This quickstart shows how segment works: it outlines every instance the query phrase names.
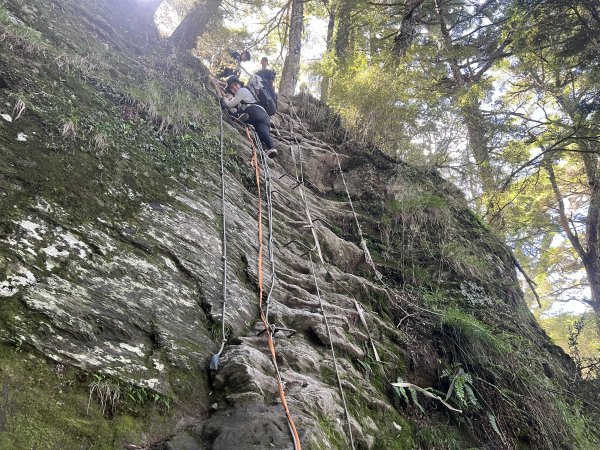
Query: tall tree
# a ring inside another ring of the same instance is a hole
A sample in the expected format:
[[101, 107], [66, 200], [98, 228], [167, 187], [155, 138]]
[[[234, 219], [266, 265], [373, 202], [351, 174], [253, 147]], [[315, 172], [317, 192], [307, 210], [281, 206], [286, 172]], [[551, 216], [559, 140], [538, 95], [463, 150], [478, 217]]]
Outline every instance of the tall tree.
[[396, 16], [400, 16], [399, 27], [398, 31], [395, 33], [392, 51], [396, 58], [402, 57], [405, 53], [409, 46], [413, 43], [418, 31], [419, 15], [420, 7], [426, 0], [407, 0], [405, 4], [401, 6], [400, 11], [392, 13]]
[[332, 38], [332, 49], [339, 68], [343, 68], [346, 64], [351, 50], [351, 36], [353, 27], [352, 18], [352, 13], [356, 5], [356, 0], [336, 0], [335, 5], [335, 14], [336, 20]]
[[131, 37], [133, 38], [134, 34], [139, 36], [144, 42], [153, 42], [159, 39], [159, 34], [154, 21], [154, 16], [158, 8], [164, 0], [107, 0], [108, 7], [107, 10], [110, 15], [110, 22], [126, 29]]
[[[335, 10], [332, 4], [333, 2], [330, 0], [324, 0], [324, 3], [328, 11], [328, 22], [326, 38], [326, 55], [330, 54], [332, 50], [333, 35], [335, 27]], [[320, 97], [323, 102], [327, 102], [329, 94], [330, 80], [331, 82], [329, 73], [324, 73], [322, 76], [320, 88]]]
[[179, 50], [186, 51], [195, 48], [199, 37], [203, 34], [211, 20], [219, 17], [220, 7], [223, 0], [200, 0], [195, 3], [171, 36], [170, 39], [174, 46]]
[[[444, 59], [450, 76], [444, 80], [444, 86], [455, 99], [467, 129], [469, 145], [477, 167], [483, 196], [491, 198], [498, 187], [496, 174], [491, 162], [490, 125], [481, 111], [481, 104], [485, 90], [481, 90], [481, 84], [488, 71], [497, 60], [506, 55], [505, 50], [512, 40], [507, 37], [499, 41], [502, 30], [500, 26], [490, 27], [486, 22], [494, 18], [497, 25], [506, 19], [497, 10], [500, 6], [493, 0], [476, 6], [470, 13], [470, 5], [465, 3], [458, 7], [455, 3], [450, 4], [449, 0], [434, 0], [437, 22], [441, 36], [441, 45], [444, 51]], [[481, 205], [481, 213], [486, 208], [494, 208], [494, 204]]]
[[291, 9], [289, 17], [290, 24], [288, 33], [287, 52], [283, 68], [279, 87], [280, 93], [287, 96], [291, 96], [294, 94], [299, 75], [302, 44], [302, 37], [304, 25], [304, 0], [291, 0]]
[[[552, 290], [561, 293], [563, 299], [574, 298], [588, 305], [595, 313], [598, 333], [600, 334], [600, 95], [600, 14], [597, 6], [585, 0], [564, 3], [558, 0], [537, 0], [526, 3], [514, 22], [524, 31], [516, 36], [515, 53], [510, 68], [515, 78], [511, 82], [513, 89], [506, 95], [516, 107], [505, 112], [525, 130], [527, 147], [523, 148], [521, 161], [509, 175], [509, 182], [518, 183], [524, 178], [536, 176], [543, 181], [537, 184], [538, 194], [545, 187], [553, 199], [546, 207], [547, 213], [554, 221], [560, 233], [554, 241], [562, 240], [564, 245], [542, 249], [546, 253], [552, 252], [558, 255], [548, 261], [572, 262], [562, 278], [555, 265], [537, 264], [538, 277], [548, 278], [544, 274], [552, 270], [551, 284], [561, 283]], [[517, 199], [528, 207], [534, 197], [523, 196]], [[585, 272], [583, 279], [579, 279], [577, 273], [580, 268]]]

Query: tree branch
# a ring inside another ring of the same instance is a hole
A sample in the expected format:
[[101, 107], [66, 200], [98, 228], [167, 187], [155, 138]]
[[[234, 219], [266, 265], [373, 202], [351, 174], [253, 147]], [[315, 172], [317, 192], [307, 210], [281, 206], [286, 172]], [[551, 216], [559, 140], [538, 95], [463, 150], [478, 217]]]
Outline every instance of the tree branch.
[[548, 174], [551, 185], [558, 203], [558, 210], [560, 223], [567, 237], [581, 259], [585, 261], [587, 258], [587, 254], [576, 234], [574, 234], [570, 227], [568, 218], [565, 210], [563, 197], [556, 180], [554, 169], [551, 162], [546, 162], [544, 166], [545, 169]]

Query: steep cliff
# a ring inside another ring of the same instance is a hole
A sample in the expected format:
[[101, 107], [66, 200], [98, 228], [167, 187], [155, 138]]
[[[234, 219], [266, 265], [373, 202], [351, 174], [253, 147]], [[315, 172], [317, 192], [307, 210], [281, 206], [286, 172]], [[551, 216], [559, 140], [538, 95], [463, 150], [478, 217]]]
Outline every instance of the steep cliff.
[[[412, 167], [346, 140], [334, 117], [322, 104], [305, 97], [282, 103], [275, 133], [281, 156], [274, 162], [259, 161], [259, 197], [250, 141], [241, 126], [221, 120], [204, 67], [195, 59], [172, 54], [169, 48], [130, 37], [138, 31], [111, 17], [110, 2], [4, 1], [0, 9], [0, 343], [0, 448], [168, 448], [173, 449], [292, 448], [292, 437], [280, 398], [277, 378], [259, 311], [260, 283], [274, 340], [275, 358], [289, 408], [304, 448], [351, 448], [351, 435], [355, 448], [562, 448], [593, 448], [595, 440], [566, 385], [573, 369], [570, 359], [539, 329], [522, 298], [511, 253], [468, 208], [460, 192], [435, 173]], [[224, 150], [225, 212], [228, 269], [224, 327], [227, 339], [215, 371], [208, 368], [221, 343], [223, 300], [223, 219], [221, 201], [221, 142]], [[259, 273], [259, 212], [262, 216], [262, 277]]]

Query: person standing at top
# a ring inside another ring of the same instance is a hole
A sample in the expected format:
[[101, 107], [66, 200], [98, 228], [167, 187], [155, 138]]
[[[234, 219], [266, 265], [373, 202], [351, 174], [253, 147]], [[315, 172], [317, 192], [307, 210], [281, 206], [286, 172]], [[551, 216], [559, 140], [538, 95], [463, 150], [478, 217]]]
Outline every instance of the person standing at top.
[[246, 122], [250, 124], [254, 127], [265, 150], [268, 157], [275, 158], [278, 154], [270, 135], [270, 118], [264, 108], [258, 104], [258, 101], [249, 89], [245, 88], [237, 76], [233, 75], [227, 79], [227, 91], [231, 94], [230, 98], [221, 98], [222, 105], [230, 109], [237, 108], [238, 119]]
[[277, 105], [277, 95], [274, 88], [274, 83], [276, 76], [275, 71], [267, 68], [269, 64], [268, 58], [264, 56], [261, 60], [262, 69], [256, 72], [256, 75], [260, 76], [263, 82], [265, 88], [271, 96]]
[[240, 53], [227, 48], [226, 50], [214, 56], [211, 65], [215, 74], [219, 78], [226, 78], [233, 75], [240, 77], [240, 66], [241, 62], [250, 61], [251, 57], [249, 50], [245, 50]]

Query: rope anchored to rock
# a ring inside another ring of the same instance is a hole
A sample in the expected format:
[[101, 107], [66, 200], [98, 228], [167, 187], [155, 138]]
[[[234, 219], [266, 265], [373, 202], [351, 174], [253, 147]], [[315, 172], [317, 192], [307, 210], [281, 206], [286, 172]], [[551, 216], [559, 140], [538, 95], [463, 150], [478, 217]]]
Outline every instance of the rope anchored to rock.
[[220, 154], [221, 176], [222, 215], [223, 228], [222, 247], [223, 279], [222, 286], [223, 294], [221, 324], [221, 345], [219, 351], [211, 357], [210, 368], [212, 370], [217, 370], [219, 365], [219, 359], [223, 351], [227, 340], [225, 324], [227, 297], [227, 236], [226, 213], [226, 200], [225, 196], [226, 192], [225, 183], [224, 158], [224, 142], [223, 119], [223, 113], [221, 109], [220, 120]]
[[258, 256], [258, 273], [259, 295], [259, 311], [261, 320], [265, 328], [265, 332], [273, 366], [274, 366], [278, 387], [279, 394], [293, 439], [294, 450], [301, 450], [301, 442], [290, 411], [288, 406], [282, 379], [276, 358], [276, 352], [271, 328], [263, 306], [263, 279], [262, 275], [263, 271], [262, 259], [263, 247], [262, 216], [262, 200], [260, 178], [260, 167], [257, 158], [257, 148], [254, 140], [251, 135], [248, 127], [246, 127], [246, 133], [252, 149], [252, 165], [255, 169], [258, 199], [258, 239], [259, 243]]

